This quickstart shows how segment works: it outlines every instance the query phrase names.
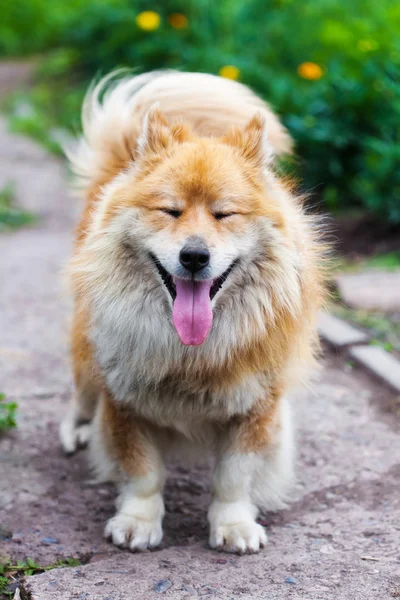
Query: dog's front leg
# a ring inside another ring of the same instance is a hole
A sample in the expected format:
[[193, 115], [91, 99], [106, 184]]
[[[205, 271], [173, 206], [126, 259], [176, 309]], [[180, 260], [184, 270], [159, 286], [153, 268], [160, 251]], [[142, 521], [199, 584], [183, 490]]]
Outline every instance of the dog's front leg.
[[210, 525], [210, 547], [236, 553], [257, 552], [266, 544], [267, 536], [262, 526], [255, 522], [258, 511], [251, 498], [251, 486], [253, 471], [253, 454], [232, 453], [226, 452], [217, 463], [213, 479], [213, 500], [209, 508], [208, 517]]
[[266, 544], [267, 537], [263, 527], [255, 522], [259, 506], [278, 508], [284, 506], [285, 494], [293, 479], [293, 442], [288, 405], [285, 400], [272, 398], [269, 402], [259, 404], [247, 415], [231, 422], [222, 438], [220, 450], [213, 478], [213, 498], [208, 515], [210, 526], [210, 547], [236, 553], [257, 552]]
[[[101, 405], [95, 436], [102, 436], [103, 446], [107, 454], [107, 460], [113, 461], [122, 479], [119, 496], [117, 500], [117, 513], [106, 523], [105, 536], [111, 539], [115, 545], [137, 551], [156, 547], [162, 542], [162, 520], [165, 512], [162, 492], [165, 476], [164, 466], [150, 425], [135, 416], [129, 407], [121, 407], [107, 395]], [[95, 437], [93, 441], [95, 446], [98, 441]]]

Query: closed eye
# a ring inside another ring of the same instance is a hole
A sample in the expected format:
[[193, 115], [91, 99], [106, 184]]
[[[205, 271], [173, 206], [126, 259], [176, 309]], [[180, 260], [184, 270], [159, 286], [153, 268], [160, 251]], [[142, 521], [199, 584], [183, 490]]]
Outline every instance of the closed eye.
[[182, 215], [182, 211], [175, 209], [161, 208], [157, 210], [159, 210], [164, 213], [169, 215], [176, 219], [178, 218]]
[[233, 216], [234, 216], [238, 213], [231, 212], [227, 213], [217, 212], [219, 213], [214, 213], [214, 215], [215, 219], [220, 220]]

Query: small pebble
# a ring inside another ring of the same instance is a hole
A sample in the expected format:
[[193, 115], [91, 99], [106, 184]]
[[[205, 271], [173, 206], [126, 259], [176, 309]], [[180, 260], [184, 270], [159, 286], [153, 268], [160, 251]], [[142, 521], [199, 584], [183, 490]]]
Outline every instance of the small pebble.
[[163, 580], [159, 580], [154, 586], [153, 589], [155, 592], [162, 593], [169, 589], [170, 588], [172, 584], [171, 584], [170, 580], [166, 579], [161, 579]]
[[334, 547], [330, 544], [325, 544], [320, 548], [320, 552], [323, 554], [331, 554], [335, 552], [335, 551]]
[[194, 597], [198, 595], [195, 588], [191, 585], [183, 585], [182, 587], [182, 591], [183, 591]]
[[160, 567], [167, 568], [171, 565], [171, 561], [169, 560], [164, 559], [160, 561], [159, 564]]
[[73, 577], [76, 578], [85, 578], [86, 576], [85, 572], [84, 574], [80, 569], [77, 569], [74, 574]]
[[19, 537], [13, 535], [12, 538], [12, 542], [14, 542], [16, 544], [20, 544], [22, 543], [22, 539]]
[[42, 542], [48, 544], [58, 544], [59, 542], [60, 541], [56, 539], [51, 537], [44, 537], [46, 538], [42, 538]]
[[294, 578], [290, 577], [287, 577], [284, 582], [290, 584], [297, 584], [297, 582]]
[[47, 585], [45, 589], [49, 591], [54, 592], [57, 588], [58, 590], [58, 584], [56, 580], [51, 580]]

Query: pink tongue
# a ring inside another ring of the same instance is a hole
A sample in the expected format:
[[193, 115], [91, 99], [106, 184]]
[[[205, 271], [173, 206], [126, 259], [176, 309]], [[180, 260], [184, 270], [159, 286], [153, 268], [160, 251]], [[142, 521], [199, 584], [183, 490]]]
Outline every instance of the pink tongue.
[[181, 341], [185, 345], [192, 345], [197, 346], [204, 342], [211, 327], [213, 316], [211, 307], [210, 292], [212, 281], [189, 281], [178, 279], [174, 279], [176, 290], [176, 296], [173, 307], [173, 322]]

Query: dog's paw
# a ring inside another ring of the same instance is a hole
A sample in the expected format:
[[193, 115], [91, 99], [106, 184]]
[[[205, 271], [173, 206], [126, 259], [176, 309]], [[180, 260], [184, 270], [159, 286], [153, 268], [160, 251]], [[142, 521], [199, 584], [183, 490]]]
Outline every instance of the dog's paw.
[[267, 536], [262, 526], [253, 521], [244, 521], [246, 522], [226, 523], [211, 528], [209, 543], [211, 547], [223, 551], [240, 554], [251, 553], [257, 553], [267, 544]]
[[91, 436], [91, 424], [86, 424], [78, 425], [69, 418], [67, 416], [61, 423], [59, 431], [59, 436], [62, 448], [66, 454], [71, 454], [77, 451], [78, 449], [87, 445]]
[[208, 515], [210, 526], [210, 536], [209, 543], [211, 547], [228, 552], [242, 554], [259, 552], [266, 544], [267, 540], [267, 536], [263, 527], [256, 523], [257, 508], [250, 503], [245, 501], [239, 502], [224, 502], [214, 499], [210, 507]]
[[117, 547], [129, 548], [132, 552], [155, 548], [160, 545], [163, 536], [161, 519], [154, 519], [146, 520], [135, 516], [122, 513], [118, 513], [107, 522], [104, 533], [106, 538], [111, 540]]

